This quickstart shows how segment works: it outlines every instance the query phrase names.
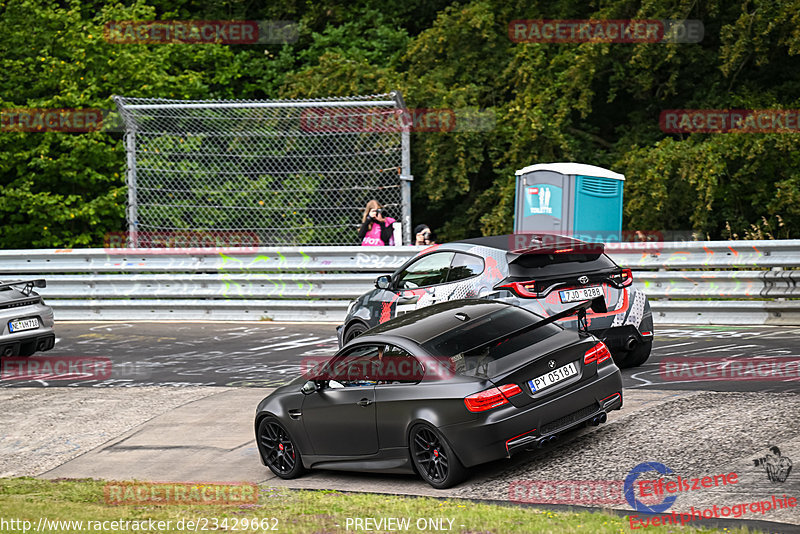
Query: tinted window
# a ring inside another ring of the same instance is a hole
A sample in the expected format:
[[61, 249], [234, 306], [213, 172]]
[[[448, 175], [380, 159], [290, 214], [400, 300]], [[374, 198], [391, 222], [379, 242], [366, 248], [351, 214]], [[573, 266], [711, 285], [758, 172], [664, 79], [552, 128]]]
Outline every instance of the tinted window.
[[454, 254], [451, 252], [444, 252], [430, 254], [421, 258], [410, 265], [398, 276], [397, 287], [401, 289], [411, 289], [433, 285], [442, 283], [446, 281], [448, 273]]
[[403, 349], [390, 345], [368, 345], [355, 348], [345, 355], [329, 363], [316, 378], [330, 381], [328, 386], [333, 388], [389, 384], [406, 384], [419, 382], [424, 374], [424, 369], [417, 359]]
[[456, 281], [468, 278], [482, 273], [484, 269], [484, 262], [482, 258], [466, 254], [457, 253], [452, 263], [447, 281], [450, 282]]
[[520, 334], [510, 335], [514, 331], [534, 323], [542, 318], [519, 308], [509, 307], [467, 323], [462, 327], [451, 330], [432, 339], [422, 346], [433, 355], [447, 357], [454, 363], [457, 372], [465, 374], [481, 374], [481, 368], [486, 368], [492, 363], [526, 348], [561, 331], [561, 327], [552, 324], [548, 324]]
[[617, 269], [616, 265], [606, 254], [566, 253], [529, 253], [521, 256], [509, 264], [509, 276], [514, 277], [529, 278], [534, 279], [538, 276], [567, 275], [591, 271]]
[[384, 349], [383, 345], [366, 345], [356, 347], [343, 356], [333, 359], [325, 365], [322, 372], [317, 375], [319, 379], [329, 380], [329, 387], [348, 387], [370, 385], [375, 385], [371, 379], [370, 374], [373, 362], [378, 360]]
[[387, 345], [384, 355], [379, 364], [379, 368], [376, 377], [378, 380], [378, 384], [413, 384], [419, 382], [423, 377], [424, 373], [424, 369], [417, 359], [403, 349], [391, 345]]

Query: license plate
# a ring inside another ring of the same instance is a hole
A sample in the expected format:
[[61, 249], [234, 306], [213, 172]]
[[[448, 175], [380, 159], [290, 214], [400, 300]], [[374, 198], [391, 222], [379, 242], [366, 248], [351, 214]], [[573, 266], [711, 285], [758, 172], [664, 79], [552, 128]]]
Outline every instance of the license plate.
[[562, 303], [566, 303], [593, 299], [603, 295], [603, 289], [599, 286], [594, 286], [592, 287], [588, 287], [577, 289], [560, 291], [560, 298]]
[[39, 328], [39, 323], [38, 318], [32, 318], [26, 319], [13, 321], [9, 322], [9, 332], [16, 332], [30, 330]]
[[533, 392], [536, 392], [560, 382], [578, 374], [578, 369], [577, 362], [570, 362], [568, 364], [528, 381], [529, 386]]

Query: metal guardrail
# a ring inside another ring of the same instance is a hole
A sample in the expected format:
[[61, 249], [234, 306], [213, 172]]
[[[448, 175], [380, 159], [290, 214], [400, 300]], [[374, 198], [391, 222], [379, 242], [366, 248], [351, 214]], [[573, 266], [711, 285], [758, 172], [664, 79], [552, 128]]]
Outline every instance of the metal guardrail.
[[[0, 251], [0, 278], [7, 280], [35, 275], [47, 278], [48, 287], [40, 291], [61, 320], [244, 320], [341, 321], [351, 300], [370, 289], [377, 274], [392, 272], [424, 247], [289, 247], [252, 249], [246, 252], [205, 249], [75, 249]], [[800, 270], [783, 270], [800, 266], [800, 240], [666, 243], [630, 243], [608, 246], [608, 253], [621, 265], [635, 269], [635, 280], [650, 297], [656, 322], [694, 324], [800, 324], [800, 300], [781, 300], [800, 298]]]

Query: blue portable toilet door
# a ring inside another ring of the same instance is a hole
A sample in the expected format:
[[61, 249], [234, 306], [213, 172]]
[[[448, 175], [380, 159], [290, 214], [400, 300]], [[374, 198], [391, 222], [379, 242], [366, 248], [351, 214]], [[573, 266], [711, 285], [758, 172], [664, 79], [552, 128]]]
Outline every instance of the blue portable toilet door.
[[[618, 240], [622, 222], [623, 182], [620, 180], [598, 177], [578, 175], [576, 181], [576, 190], [573, 228], [575, 233], [590, 237], [594, 241], [601, 241]], [[617, 235], [616, 239], [609, 239]]]
[[544, 171], [538, 171], [524, 175], [517, 191], [517, 213], [523, 216], [515, 218], [515, 231], [538, 231], [562, 233], [571, 230], [572, 213], [570, 200], [571, 189], [568, 177], [560, 173]]

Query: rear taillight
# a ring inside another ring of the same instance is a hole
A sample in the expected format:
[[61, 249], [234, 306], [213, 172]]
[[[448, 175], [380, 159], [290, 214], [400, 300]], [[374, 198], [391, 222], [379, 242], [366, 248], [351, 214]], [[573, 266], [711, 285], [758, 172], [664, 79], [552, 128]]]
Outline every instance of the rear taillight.
[[497, 286], [498, 289], [503, 288], [510, 290], [521, 297], [533, 298], [537, 298], [541, 295], [535, 290], [535, 281], [531, 280], [532, 281], [518, 282], [513, 282]]
[[609, 278], [616, 286], [621, 287], [626, 287], [631, 285], [633, 281], [632, 269], [622, 269], [622, 271], [616, 274], [611, 275]]
[[597, 363], [598, 365], [612, 358], [611, 354], [606, 345], [602, 342], [598, 342], [595, 346], [585, 352], [584, 359], [584, 364], [587, 365], [591, 363]]
[[502, 386], [488, 389], [465, 397], [464, 401], [468, 410], [472, 412], [480, 412], [489, 410], [503, 405], [509, 402], [509, 398], [522, 392], [521, 388], [515, 384], [506, 384]]

